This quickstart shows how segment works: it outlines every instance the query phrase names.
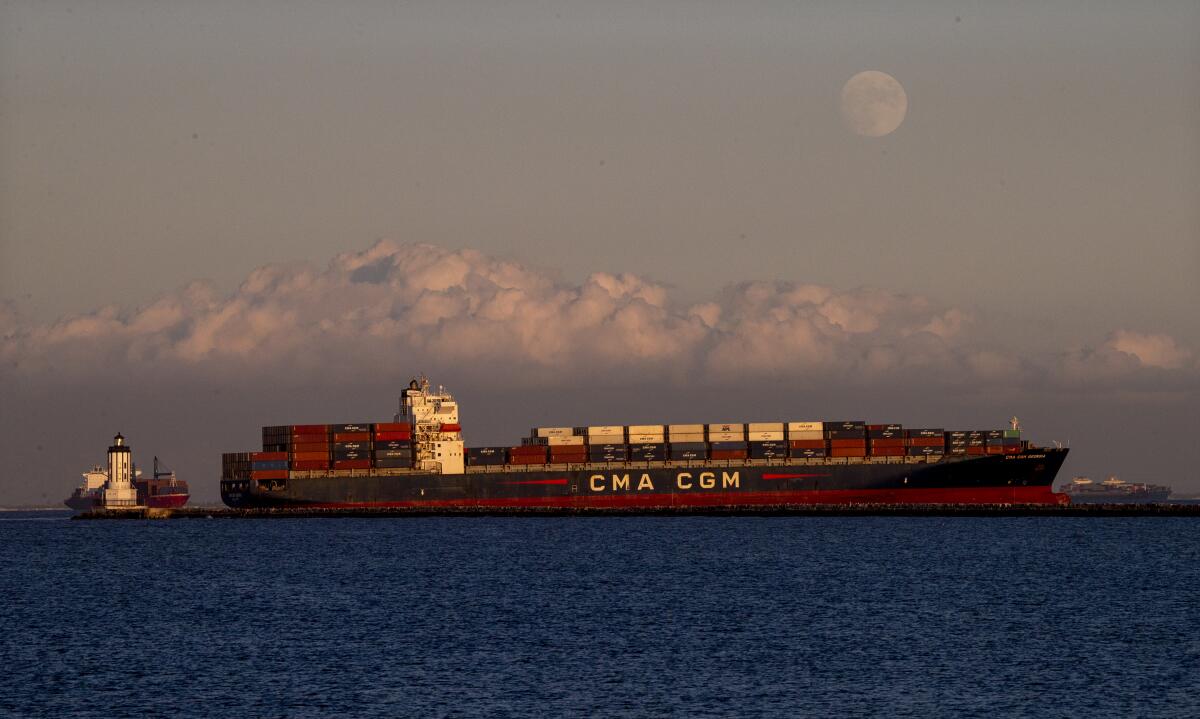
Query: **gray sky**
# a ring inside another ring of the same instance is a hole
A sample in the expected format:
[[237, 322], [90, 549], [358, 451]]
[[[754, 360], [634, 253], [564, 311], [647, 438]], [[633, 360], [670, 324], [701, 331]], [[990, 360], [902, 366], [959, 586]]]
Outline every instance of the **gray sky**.
[[[8, 302], [3, 426], [19, 428], [28, 414], [75, 424], [101, 455], [110, 423], [140, 414], [158, 452], [186, 457], [194, 477], [204, 476], [205, 426], [221, 423], [223, 404], [205, 404], [236, 375], [194, 331], [203, 323], [122, 325], [123, 336], [155, 348], [68, 370], [56, 366], [66, 353], [103, 354], [97, 335], [50, 331], [60, 319], [116, 304], [122, 323], [196, 280], [209, 280], [214, 298], [227, 298], [258, 266], [303, 261], [323, 269], [334, 255], [364, 251], [379, 239], [477, 251], [529, 268], [529, 283], [557, 282], [585, 293], [592, 272], [632, 273], [664, 287], [674, 314], [658, 328], [675, 343], [646, 362], [703, 346], [705, 382], [724, 377], [722, 337], [739, 332], [736, 283], [759, 280], [822, 285], [841, 303], [859, 286], [928, 299], [934, 308], [880, 321], [923, 323], [951, 308], [972, 318], [962, 333], [939, 334], [938, 367], [978, 366], [986, 349], [1006, 370], [989, 369], [991, 395], [957, 394], [1001, 414], [1013, 406], [1108, 439], [1078, 471], [1137, 473], [1139, 444], [1190, 442], [1180, 423], [1200, 420], [1195, 410], [1200, 321], [1200, 6], [1193, 2], [832, 3], [159, 3], [0, 3], [0, 300]], [[908, 118], [891, 136], [865, 139], [846, 131], [836, 105], [845, 79], [866, 68], [891, 73], [909, 93]], [[379, 344], [372, 381], [326, 380], [359, 398], [352, 408], [365, 413], [418, 356], [429, 373], [455, 365], [482, 412], [502, 400], [445, 345], [429, 344], [412, 356]], [[96, 385], [126, 383], [148, 365], [179, 404], [198, 407], [191, 424], [141, 405], [101, 420], [77, 398], [112, 399]], [[832, 382], [825, 406], [890, 407], [909, 422], [917, 401], [953, 413], [956, 401], [897, 388], [903, 373], [869, 395], [822, 363]], [[7, 436], [55, 492], [71, 487], [83, 456], [46, 460], [14, 429]], [[246, 382], [247, 426], [292, 420], [275, 414], [284, 390]], [[864, 357], [871, 337], [909, 354], [924, 351], [884, 328], [831, 340], [833, 351]], [[690, 307], [708, 301], [723, 307], [722, 323], [693, 332], [684, 321]], [[746, 396], [766, 396], [788, 369], [758, 362]], [[618, 378], [629, 368], [596, 350], [592, 376]], [[588, 398], [567, 413], [550, 395], [533, 404], [570, 423]], [[0, 481], [0, 499], [33, 501], [39, 492]], [[282, 354], [258, 376], [305, 375]], [[662, 397], [679, 412], [700, 411], [701, 403], [676, 390]], [[1185, 465], [1161, 459], [1153, 479], [1200, 482], [1172, 476]], [[1124, 438], [1120, 417], [1160, 428]], [[179, 426], [189, 443], [174, 442], [164, 426]], [[800, 354], [815, 346], [786, 336]], [[819, 393], [796, 387], [798, 403]], [[395, 282], [413, 267], [397, 261]]]

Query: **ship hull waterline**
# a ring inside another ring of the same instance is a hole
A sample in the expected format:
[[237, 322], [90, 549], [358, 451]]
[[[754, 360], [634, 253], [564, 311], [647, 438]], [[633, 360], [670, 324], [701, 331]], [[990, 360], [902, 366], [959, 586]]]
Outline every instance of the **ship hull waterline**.
[[389, 476], [362, 472], [347, 477], [295, 472], [285, 480], [221, 481], [223, 503], [233, 508], [511, 508], [606, 509], [647, 510], [681, 507], [765, 507], [789, 505], [914, 504], [994, 505], [999, 504], [1065, 505], [1070, 498], [1052, 491], [1052, 483], [1067, 454], [1067, 449], [1036, 449], [1017, 454], [945, 459], [941, 461], [908, 463], [811, 463], [745, 464], [721, 462], [619, 464], [579, 466], [558, 470], [542, 466], [456, 475], [414, 473]]

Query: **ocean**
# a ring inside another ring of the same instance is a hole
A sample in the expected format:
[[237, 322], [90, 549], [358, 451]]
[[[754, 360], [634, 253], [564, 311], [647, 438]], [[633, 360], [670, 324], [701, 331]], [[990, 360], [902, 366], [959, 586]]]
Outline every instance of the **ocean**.
[[807, 717], [1200, 717], [1200, 522], [1190, 518], [631, 517], [69, 521], [64, 513], [0, 513], [0, 715], [18, 717]]

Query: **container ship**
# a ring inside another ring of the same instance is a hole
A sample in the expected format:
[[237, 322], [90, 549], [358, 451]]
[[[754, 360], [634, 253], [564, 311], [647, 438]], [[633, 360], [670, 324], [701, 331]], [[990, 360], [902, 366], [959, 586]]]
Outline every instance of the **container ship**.
[[1087, 477], [1076, 477], [1069, 483], [1061, 487], [1061, 491], [1070, 497], [1074, 503], [1155, 503], [1166, 502], [1172, 493], [1171, 486], [1124, 482], [1115, 476], [1111, 476], [1098, 483]]
[[1069, 450], [1059, 447], [1039, 447], [1023, 439], [1017, 420], [1002, 430], [951, 430], [849, 421], [788, 421], [745, 423], [536, 427], [516, 445], [465, 448], [457, 401], [441, 386], [434, 390], [424, 378], [410, 382], [393, 422], [263, 426], [261, 451], [223, 454], [220, 487], [223, 502], [233, 508], [298, 508], [607, 509], [650, 510], [693, 507], [764, 507], [815, 504], [1068, 504], [1070, 498], [1050, 488]]
[[184, 506], [190, 497], [189, 487], [186, 481], [178, 479], [173, 472], [161, 466], [158, 457], [154, 457], [152, 478], [144, 478], [132, 459], [132, 450], [119, 432], [108, 450], [107, 469], [98, 465], [83, 474], [83, 483], [63, 502], [70, 508], [80, 512], [110, 508], [176, 508]]

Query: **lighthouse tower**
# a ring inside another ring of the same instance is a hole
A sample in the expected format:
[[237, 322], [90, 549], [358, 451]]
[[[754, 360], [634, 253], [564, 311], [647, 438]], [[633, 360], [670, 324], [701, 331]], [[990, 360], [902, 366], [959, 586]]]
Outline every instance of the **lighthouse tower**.
[[106, 508], [119, 507], [133, 507], [137, 505], [137, 493], [133, 481], [132, 453], [123, 436], [119, 432], [114, 438], [113, 445], [108, 448], [108, 479], [103, 494], [103, 503]]

